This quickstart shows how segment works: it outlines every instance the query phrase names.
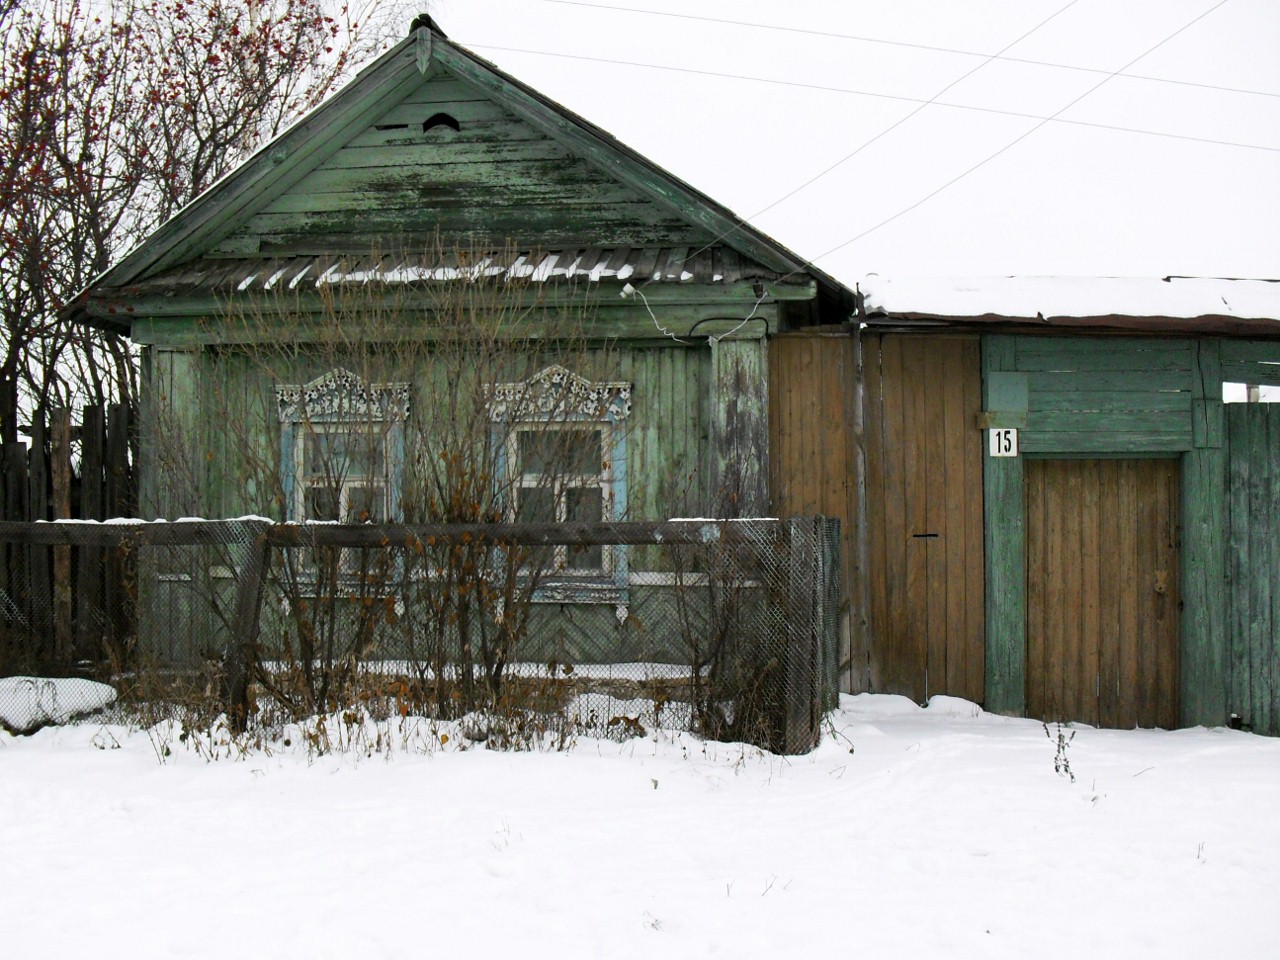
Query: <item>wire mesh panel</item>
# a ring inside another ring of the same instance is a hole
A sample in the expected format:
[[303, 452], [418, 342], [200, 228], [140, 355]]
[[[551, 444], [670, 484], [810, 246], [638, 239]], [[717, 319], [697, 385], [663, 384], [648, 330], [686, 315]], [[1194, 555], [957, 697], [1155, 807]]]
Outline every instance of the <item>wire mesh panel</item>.
[[[632, 732], [661, 726], [793, 753], [816, 744], [821, 714], [835, 706], [839, 587], [838, 523], [821, 517], [786, 520], [477, 525], [468, 527], [268, 523], [254, 520], [164, 524], [0, 524], [5, 563], [0, 588], [0, 675], [101, 680], [132, 703], [204, 696], [244, 723], [265, 702], [297, 718], [356, 706], [449, 718], [496, 712], [507, 717], [555, 714], [585, 731]], [[0, 717], [13, 729], [49, 721], [0, 703]], [[60, 551], [71, 553], [69, 594], [58, 575]], [[68, 634], [66, 603], [77, 611]]]

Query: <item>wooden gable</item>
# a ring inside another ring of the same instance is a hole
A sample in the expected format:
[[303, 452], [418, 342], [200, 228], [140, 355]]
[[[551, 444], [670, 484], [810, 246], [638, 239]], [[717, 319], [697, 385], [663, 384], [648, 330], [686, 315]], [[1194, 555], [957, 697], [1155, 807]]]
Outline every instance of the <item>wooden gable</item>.
[[381, 115], [372, 118], [344, 145], [236, 229], [205, 256], [263, 256], [360, 255], [432, 249], [434, 245], [498, 249], [512, 244], [525, 249], [576, 246], [694, 246], [714, 241], [714, 234], [676, 214], [669, 206], [641, 193], [517, 114], [481, 88], [436, 65]]
[[[421, 254], [456, 248], [517, 251], [531, 264], [536, 254], [555, 254], [554, 271], [591, 274], [591, 280], [640, 276], [701, 290], [697, 301], [741, 299], [761, 281], [769, 282], [771, 299], [813, 301], [812, 312], [838, 324], [852, 314], [854, 293], [706, 196], [575, 114], [444, 37], [427, 18], [419, 19], [412, 33], [334, 95], [200, 196], [77, 296], [63, 316], [128, 334], [133, 318], [172, 313], [176, 305], [138, 299], [149, 295], [211, 298], [214, 285], [231, 282], [236, 291], [268, 265], [270, 275], [292, 269], [294, 277], [311, 262]], [[198, 316], [198, 304], [189, 301], [181, 309]]]

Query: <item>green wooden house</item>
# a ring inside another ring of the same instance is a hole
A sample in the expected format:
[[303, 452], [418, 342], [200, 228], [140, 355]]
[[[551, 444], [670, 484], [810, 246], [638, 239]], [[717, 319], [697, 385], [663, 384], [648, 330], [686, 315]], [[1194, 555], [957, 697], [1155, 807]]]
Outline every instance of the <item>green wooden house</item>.
[[[499, 285], [511, 279], [527, 336], [548, 340], [547, 360], [484, 383], [497, 410], [507, 398], [551, 389], [580, 403], [575, 422], [593, 468], [549, 494], [541, 512], [559, 519], [665, 519], [675, 516], [762, 515], [768, 510], [767, 337], [797, 326], [841, 323], [853, 313], [854, 293], [602, 130], [449, 40], [423, 17], [409, 35], [332, 97], [206, 192], [85, 290], [67, 310], [73, 319], [127, 334], [142, 350], [141, 504], [152, 517], [265, 515], [289, 520], [424, 515], [397, 475], [412, 455], [404, 427], [423, 415], [423, 384], [442, 375], [423, 369], [387, 381], [307, 350], [355, 310], [362, 282], [375, 277], [384, 293], [406, 278], [395, 335], [402, 342], [439, 335], [433, 312], [443, 288], [466, 283], [474, 268]], [[362, 471], [322, 490], [308, 475], [314, 446], [298, 425], [327, 423], [353, 409], [381, 424], [376, 451]], [[665, 582], [640, 551], [595, 551], [582, 560], [572, 598], [611, 616], [633, 588]], [[271, 490], [226, 468], [246, 441], [224, 399], [260, 387], [275, 395], [255, 410], [274, 422], [251, 437], [261, 450], [278, 452], [279, 490]], [[591, 369], [566, 369], [550, 346], [572, 316]], [[283, 339], [300, 347], [279, 370], [267, 371], [254, 358]], [[519, 444], [498, 458], [508, 471], [520, 453]], [[187, 445], [180, 466], [169, 447]], [[294, 316], [282, 320], [282, 291]], [[203, 439], [174, 441], [180, 430]]]
[[[937, 693], [966, 697], [995, 712], [1118, 727], [1234, 724], [1280, 735], [1280, 404], [1224, 403], [1224, 385], [1280, 385], [1280, 284], [1265, 281], [1093, 280], [898, 281], [872, 277], [862, 284], [857, 329], [796, 331], [772, 342], [776, 422], [843, 423], [817, 438], [796, 431], [776, 438], [774, 468], [784, 509], [823, 512], [844, 518], [853, 610], [844, 674], [846, 689], [899, 693], [921, 701]], [[813, 407], [841, 410], [839, 419], [807, 415]]]

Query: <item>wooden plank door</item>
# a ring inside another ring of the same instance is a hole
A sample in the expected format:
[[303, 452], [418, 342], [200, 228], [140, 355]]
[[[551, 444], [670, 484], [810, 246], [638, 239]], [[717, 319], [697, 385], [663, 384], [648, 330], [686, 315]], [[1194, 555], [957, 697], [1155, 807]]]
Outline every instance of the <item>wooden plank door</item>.
[[867, 629], [873, 691], [903, 694], [921, 703], [933, 694], [948, 694], [980, 702], [983, 696], [985, 638], [982, 461], [982, 436], [974, 420], [981, 407], [980, 347], [977, 337], [885, 335], [863, 337], [863, 374], [865, 413], [866, 498], [865, 523], [869, 606]]
[[1258, 734], [1280, 735], [1280, 404], [1228, 404], [1227, 408], [1229, 533], [1227, 561], [1231, 587], [1228, 618], [1229, 646], [1229, 709]]
[[1179, 715], [1179, 462], [1171, 459], [1130, 460], [1028, 460], [1025, 465], [1027, 629], [1027, 715], [1046, 720], [1076, 720], [1103, 727], [1176, 727]]

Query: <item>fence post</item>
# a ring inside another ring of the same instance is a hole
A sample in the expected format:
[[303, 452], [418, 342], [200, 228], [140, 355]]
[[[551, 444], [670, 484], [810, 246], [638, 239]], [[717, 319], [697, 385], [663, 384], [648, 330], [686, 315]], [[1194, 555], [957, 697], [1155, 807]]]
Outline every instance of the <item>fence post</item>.
[[818, 621], [820, 641], [819, 652], [821, 659], [820, 684], [818, 692], [819, 716], [839, 706], [839, 668], [840, 664], [842, 583], [841, 576], [841, 524], [838, 518], [819, 517], [815, 528], [820, 538], [817, 548], [820, 568], [816, 601], [819, 605], [819, 617]]
[[[25, 443], [16, 441], [6, 446], [4, 463], [6, 495], [3, 507], [7, 519], [24, 522], [29, 521], [27, 497], [27, 449]], [[14, 543], [9, 555], [10, 591], [15, 603], [17, 615], [23, 624], [30, 625], [32, 599], [31, 594], [30, 567], [31, 545]], [[28, 640], [24, 654], [30, 652]]]
[[228, 716], [234, 730], [243, 732], [249, 715], [249, 679], [251, 664], [255, 661], [262, 594], [270, 549], [267, 537], [267, 522], [246, 521], [254, 535], [244, 567], [239, 577], [239, 590], [225, 664]]
[[[32, 600], [30, 622], [32, 633], [33, 670], [37, 662], [46, 672], [50, 661], [56, 660], [53, 639], [53, 613], [52, 609], [50, 547], [31, 545], [28, 556], [30, 589]], [[47, 437], [44, 407], [33, 412], [30, 431], [31, 447], [28, 456], [27, 478], [28, 488], [28, 521], [43, 521], [49, 518], [48, 504]]]
[[[52, 497], [53, 517], [56, 521], [71, 518], [71, 486], [72, 472], [70, 456], [71, 432], [70, 409], [58, 408], [50, 413], [50, 468], [52, 483]], [[71, 550], [69, 546], [53, 547], [54, 569], [54, 615], [55, 655], [62, 663], [70, 660], [72, 637], [72, 617]]]
[[[81, 659], [95, 659], [100, 653], [105, 609], [109, 608], [109, 592], [111, 587], [105, 575], [105, 550], [100, 547], [81, 547], [77, 581], [76, 656]], [[103, 439], [103, 409], [100, 403], [82, 408], [79, 519], [104, 520], [102, 463]]]
[[792, 518], [787, 521], [788, 592], [788, 623], [784, 689], [786, 698], [782, 742], [786, 754], [799, 754], [809, 751], [816, 743], [815, 701], [816, 687], [814, 674], [817, 663], [817, 644], [815, 590], [816, 558], [813, 518]]

